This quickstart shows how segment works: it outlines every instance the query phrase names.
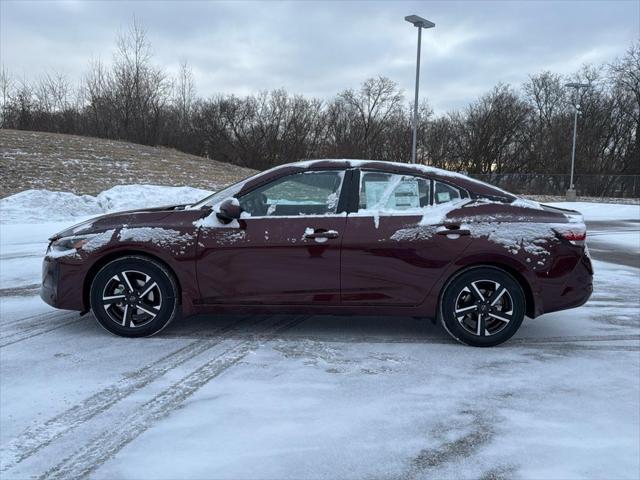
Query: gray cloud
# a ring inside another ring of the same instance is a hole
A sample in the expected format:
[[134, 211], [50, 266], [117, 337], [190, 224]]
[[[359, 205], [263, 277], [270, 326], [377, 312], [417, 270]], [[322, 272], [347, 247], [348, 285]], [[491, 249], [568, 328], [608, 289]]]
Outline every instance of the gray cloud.
[[629, 45], [640, 37], [640, 4], [636, 1], [550, 2], [546, 1], [348, 2], [92, 1], [20, 1], [4, 0], [0, 2], [0, 61], [14, 76], [30, 78], [53, 70], [78, 79], [86, 70], [89, 58], [111, 59], [118, 30], [126, 27], [134, 15], [146, 25], [157, 63], [174, 72], [180, 60], [187, 60], [194, 70], [199, 94], [207, 96], [221, 92], [243, 94], [282, 87], [294, 92], [326, 98], [347, 87], [355, 87], [364, 79], [381, 73], [398, 82], [411, 97], [414, 76], [416, 32], [402, 17], [415, 12], [436, 22], [436, 28], [424, 32], [421, 91], [438, 112], [463, 106], [499, 82], [520, 85], [530, 74], [546, 69], [569, 74], [585, 63], [602, 63], [622, 54]]

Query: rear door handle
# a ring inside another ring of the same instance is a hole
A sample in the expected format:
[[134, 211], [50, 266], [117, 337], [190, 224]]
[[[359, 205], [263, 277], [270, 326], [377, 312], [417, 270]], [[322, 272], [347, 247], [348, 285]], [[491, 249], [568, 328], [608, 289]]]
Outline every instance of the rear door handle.
[[469, 236], [471, 232], [467, 229], [465, 229], [446, 227], [446, 229], [438, 230], [436, 233], [440, 235], [450, 235]]
[[334, 230], [328, 230], [324, 231], [320, 230], [316, 230], [316, 231], [305, 233], [304, 237], [308, 239], [334, 239], [339, 237], [339, 233]]

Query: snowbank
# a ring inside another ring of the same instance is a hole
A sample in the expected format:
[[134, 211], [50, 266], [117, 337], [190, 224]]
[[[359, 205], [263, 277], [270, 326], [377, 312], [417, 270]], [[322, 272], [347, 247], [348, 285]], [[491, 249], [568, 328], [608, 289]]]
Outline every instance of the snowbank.
[[64, 220], [82, 216], [91, 216], [103, 213], [97, 202], [96, 197], [85, 195], [80, 196], [67, 192], [55, 192], [44, 190], [27, 190], [0, 200], [0, 223], [38, 223], [46, 221]]
[[56, 192], [45, 190], [27, 190], [0, 200], [0, 223], [36, 223], [57, 221], [74, 220], [78, 218], [98, 215], [110, 212], [175, 204], [192, 203], [197, 201], [212, 193], [205, 190], [189, 187], [175, 187], [151, 185], [123, 185], [114, 187], [95, 196], [85, 195], [77, 195], [67, 192]]
[[144, 208], [158, 206], [175, 204], [194, 203], [211, 194], [212, 192], [200, 189], [189, 187], [172, 187], [152, 185], [123, 185], [116, 186], [97, 195], [98, 204], [103, 208], [105, 212], [126, 210], [134, 208]]

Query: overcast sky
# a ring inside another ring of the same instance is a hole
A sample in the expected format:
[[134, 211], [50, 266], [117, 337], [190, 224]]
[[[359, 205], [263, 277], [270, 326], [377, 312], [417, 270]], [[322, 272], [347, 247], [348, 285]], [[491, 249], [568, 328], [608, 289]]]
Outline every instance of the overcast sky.
[[198, 95], [209, 96], [219, 92], [245, 94], [264, 89], [284, 88], [291, 92], [327, 98], [348, 87], [356, 87], [369, 76], [384, 75], [399, 83], [410, 100], [414, 86], [417, 30], [402, 19], [413, 12], [434, 21], [437, 28], [423, 31], [421, 97], [426, 97], [438, 113], [463, 106], [499, 82], [520, 85], [529, 74], [545, 70], [569, 74], [585, 63], [607, 62], [622, 54], [640, 35], [640, 1], [488, 1], [404, 2], [396, 1], [316, 2], [234, 1], [44, 1], [0, 0], [0, 61], [13, 76], [30, 78], [54, 70], [77, 80], [86, 70], [89, 58], [111, 59], [118, 30], [126, 27], [135, 15], [147, 27], [155, 62], [174, 72], [182, 59], [193, 67]]

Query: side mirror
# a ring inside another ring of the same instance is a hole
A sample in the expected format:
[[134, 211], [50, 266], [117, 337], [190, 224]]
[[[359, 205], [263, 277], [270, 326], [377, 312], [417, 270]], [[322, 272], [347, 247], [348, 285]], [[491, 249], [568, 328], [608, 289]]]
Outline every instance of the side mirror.
[[218, 212], [216, 212], [216, 216], [224, 223], [229, 223], [234, 220], [239, 219], [242, 211], [242, 209], [237, 198], [228, 198], [221, 202], [218, 208]]

